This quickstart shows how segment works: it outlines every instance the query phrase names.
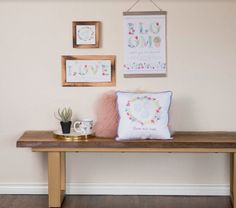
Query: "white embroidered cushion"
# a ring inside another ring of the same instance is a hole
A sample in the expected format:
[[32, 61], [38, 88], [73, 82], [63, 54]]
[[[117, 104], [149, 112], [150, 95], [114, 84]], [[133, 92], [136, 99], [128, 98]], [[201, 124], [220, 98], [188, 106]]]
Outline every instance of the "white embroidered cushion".
[[118, 129], [118, 135], [117, 140], [138, 139], [171, 139], [170, 131], [168, 127], [169, 113], [170, 103], [171, 105], [172, 92], [170, 91], [163, 92], [157, 93], [137, 93], [123, 92], [117, 91], [117, 98], [119, 117], [120, 117]]

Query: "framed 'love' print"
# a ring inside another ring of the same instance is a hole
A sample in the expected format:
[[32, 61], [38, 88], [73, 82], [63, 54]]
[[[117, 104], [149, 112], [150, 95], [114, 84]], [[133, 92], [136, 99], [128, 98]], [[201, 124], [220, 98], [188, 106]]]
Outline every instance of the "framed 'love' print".
[[105, 56], [98, 55], [94, 56], [62, 56], [61, 60], [62, 62], [62, 85], [65, 86], [115, 86], [115, 77], [116, 79], [115, 72], [115, 56], [111, 55]]

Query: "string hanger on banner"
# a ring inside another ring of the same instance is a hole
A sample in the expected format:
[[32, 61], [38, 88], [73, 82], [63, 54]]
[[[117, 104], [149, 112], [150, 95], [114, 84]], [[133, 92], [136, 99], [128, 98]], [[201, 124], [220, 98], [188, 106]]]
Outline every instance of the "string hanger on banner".
[[[140, 2], [140, 1], [141, 0], [137, 0], [137, 1], [133, 3], [133, 5], [126, 11], [129, 12]], [[149, 0], [153, 5], [161, 11], [163, 10], [152, 0]]]

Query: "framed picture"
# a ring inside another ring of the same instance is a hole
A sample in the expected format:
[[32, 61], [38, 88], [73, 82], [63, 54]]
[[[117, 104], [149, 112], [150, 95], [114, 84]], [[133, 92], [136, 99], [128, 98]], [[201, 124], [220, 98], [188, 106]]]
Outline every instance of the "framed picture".
[[115, 86], [116, 81], [115, 78], [115, 56], [110, 55], [108, 56], [103, 56], [97, 55], [95, 56], [62, 56], [62, 85], [65, 86]]
[[167, 72], [166, 41], [166, 21], [167, 11], [147, 11], [145, 12], [124, 12], [124, 32], [125, 50], [124, 73], [124, 77], [145, 77], [166, 76]]
[[99, 42], [100, 26], [100, 22], [98, 21], [75, 21], [72, 23], [73, 31], [73, 47], [76, 48], [99, 48]]

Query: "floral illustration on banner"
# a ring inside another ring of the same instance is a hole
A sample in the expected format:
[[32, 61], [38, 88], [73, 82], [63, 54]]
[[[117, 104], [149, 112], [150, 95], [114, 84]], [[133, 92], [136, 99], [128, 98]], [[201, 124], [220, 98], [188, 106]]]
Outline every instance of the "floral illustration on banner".
[[[160, 32], [160, 24], [157, 20], [157, 22], [153, 22], [146, 28], [148, 29], [144, 29], [144, 24], [143, 22], [139, 22], [136, 30], [135, 25], [134, 23], [128, 23], [128, 47], [133, 48], [139, 48], [137, 47], [146, 48], [150, 48], [154, 47], [158, 48], [160, 47], [161, 39], [159, 32]], [[135, 31], [138, 30], [137, 32]]]
[[133, 122], [140, 123], [138, 124], [144, 125], [149, 124], [153, 124], [157, 123], [160, 118], [161, 107], [157, 99], [149, 96], [137, 96], [128, 101], [126, 105], [125, 112], [129, 120], [130, 120]]
[[165, 29], [166, 31], [165, 15], [124, 15], [125, 25], [125, 62], [124, 64], [125, 74], [161, 74], [166, 73], [166, 38]]

